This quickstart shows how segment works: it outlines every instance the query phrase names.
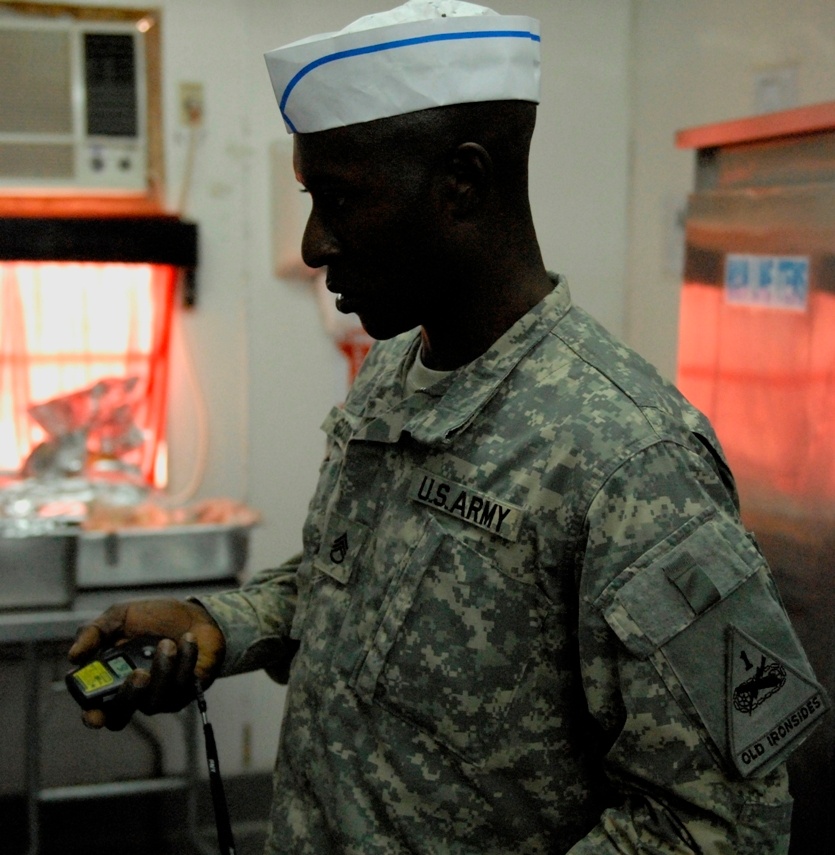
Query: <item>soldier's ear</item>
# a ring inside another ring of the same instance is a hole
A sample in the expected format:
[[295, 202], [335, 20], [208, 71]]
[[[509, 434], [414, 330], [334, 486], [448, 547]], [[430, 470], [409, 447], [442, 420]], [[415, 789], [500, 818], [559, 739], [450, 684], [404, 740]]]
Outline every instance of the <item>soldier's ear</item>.
[[447, 200], [452, 215], [455, 219], [464, 220], [468, 219], [478, 212], [483, 206], [492, 189], [493, 184], [494, 166], [490, 154], [481, 144], [468, 142], [458, 146], [449, 159], [447, 173]]

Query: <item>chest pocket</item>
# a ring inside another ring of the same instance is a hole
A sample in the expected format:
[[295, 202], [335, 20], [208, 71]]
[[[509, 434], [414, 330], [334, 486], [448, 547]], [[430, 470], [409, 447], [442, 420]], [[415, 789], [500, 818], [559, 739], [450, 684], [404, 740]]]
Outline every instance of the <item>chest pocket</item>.
[[365, 654], [352, 674], [352, 686], [361, 698], [409, 721], [470, 763], [481, 765], [499, 730], [516, 694], [537, 641], [540, 626], [539, 595], [535, 586], [518, 582], [501, 573], [491, 561], [445, 531], [438, 521], [431, 517], [418, 543], [395, 573], [381, 607], [378, 621], [366, 645]]

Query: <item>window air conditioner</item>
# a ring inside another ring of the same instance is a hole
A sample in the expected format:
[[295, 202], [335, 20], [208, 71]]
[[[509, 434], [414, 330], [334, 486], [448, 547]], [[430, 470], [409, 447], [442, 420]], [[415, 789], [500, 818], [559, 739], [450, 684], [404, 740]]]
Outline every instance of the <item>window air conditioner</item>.
[[29, 193], [101, 193], [142, 194], [148, 189], [147, 100], [144, 43], [135, 23], [0, 16], [0, 193], [18, 195]]

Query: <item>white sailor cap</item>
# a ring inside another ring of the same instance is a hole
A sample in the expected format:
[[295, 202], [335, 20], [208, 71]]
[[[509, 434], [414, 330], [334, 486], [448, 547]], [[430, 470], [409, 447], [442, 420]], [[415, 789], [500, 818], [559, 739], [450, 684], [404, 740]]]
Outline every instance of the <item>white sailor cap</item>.
[[504, 16], [482, 6], [456, 0], [411, 0], [388, 12], [365, 16], [338, 32], [312, 36], [264, 54], [281, 114], [289, 133], [309, 133], [451, 104], [501, 100], [520, 100], [538, 103], [540, 85], [539, 22], [527, 16]]

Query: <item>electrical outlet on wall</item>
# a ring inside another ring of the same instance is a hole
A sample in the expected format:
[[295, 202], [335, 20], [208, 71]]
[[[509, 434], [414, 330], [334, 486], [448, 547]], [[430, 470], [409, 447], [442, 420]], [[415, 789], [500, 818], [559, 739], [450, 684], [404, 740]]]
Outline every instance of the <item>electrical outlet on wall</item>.
[[180, 82], [179, 87], [180, 123], [187, 127], [198, 127], [202, 125], [204, 120], [204, 95], [203, 84], [198, 82]]

